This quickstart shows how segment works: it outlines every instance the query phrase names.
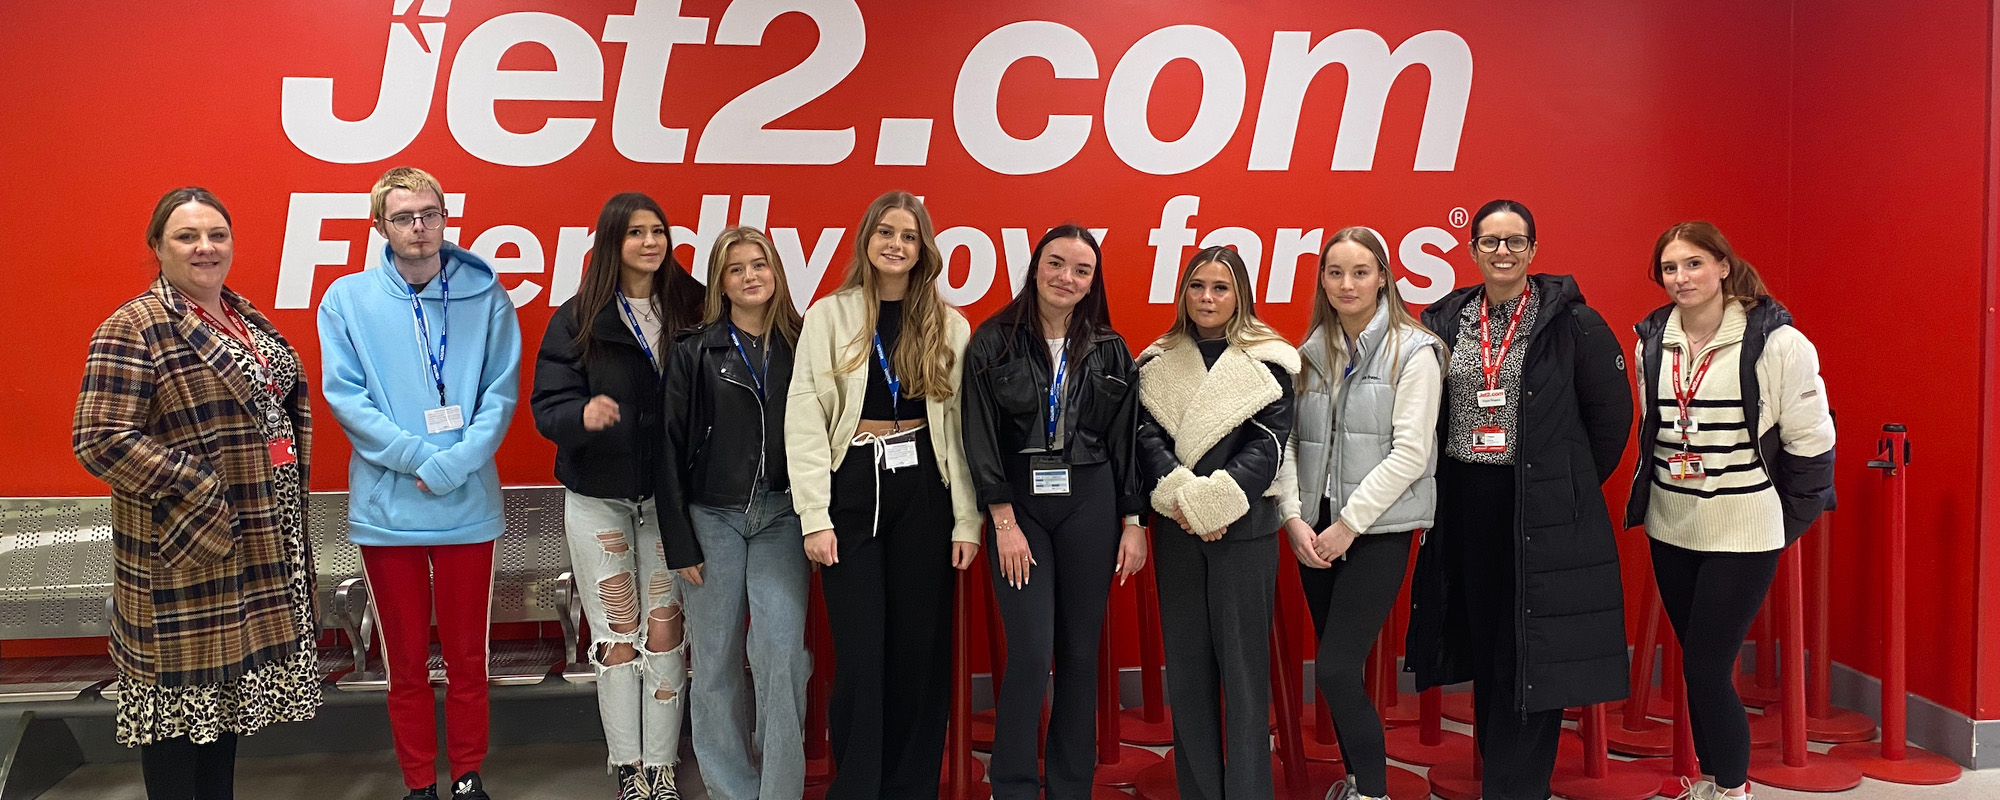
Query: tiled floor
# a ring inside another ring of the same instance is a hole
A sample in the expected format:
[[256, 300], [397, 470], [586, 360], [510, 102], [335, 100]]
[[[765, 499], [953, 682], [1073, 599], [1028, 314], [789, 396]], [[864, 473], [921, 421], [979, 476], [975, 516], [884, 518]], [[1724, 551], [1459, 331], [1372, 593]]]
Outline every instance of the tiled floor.
[[[404, 794], [391, 752], [377, 752], [305, 755], [242, 759], [238, 771], [238, 796], [248, 798], [313, 798], [317, 800], [396, 800]], [[489, 758], [485, 776], [488, 788], [498, 800], [574, 800], [578, 798], [611, 798], [613, 781], [604, 771], [601, 743], [531, 745], [496, 749]], [[1758, 800], [1832, 796], [1846, 800], [1968, 800], [2000, 797], [2000, 770], [1967, 774], [1955, 784], [1936, 787], [1902, 787], [1865, 780], [1860, 788], [1835, 795], [1814, 795], [1759, 788]], [[137, 763], [87, 764], [43, 796], [43, 800], [145, 800]], [[684, 766], [680, 782], [688, 800], [705, 800], [696, 766]]]

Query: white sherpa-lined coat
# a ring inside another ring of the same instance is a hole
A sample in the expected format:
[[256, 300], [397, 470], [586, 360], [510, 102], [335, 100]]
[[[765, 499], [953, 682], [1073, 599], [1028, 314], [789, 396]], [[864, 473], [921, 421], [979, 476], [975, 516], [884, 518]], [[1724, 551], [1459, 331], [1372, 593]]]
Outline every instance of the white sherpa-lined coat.
[[1229, 345], [1210, 367], [1195, 342], [1186, 341], [1174, 347], [1150, 346], [1139, 356], [1140, 400], [1144, 413], [1139, 432], [1141, 466], [1157, 481], [1150, 497], [1153, 509], [1169, 518], [1177, 508], [1197, 533], [1227, 530], [1241, 539], [1273, 534], [1278, 522], [1271, 503], [1250, 504], [1250, 495], [1268, 496], [1276, 490], [1275, 479], [1292, 426], [1292, 377], [1301, 368], [1298, 353], [1288, 342], [1272, 338], [1244, 346]]

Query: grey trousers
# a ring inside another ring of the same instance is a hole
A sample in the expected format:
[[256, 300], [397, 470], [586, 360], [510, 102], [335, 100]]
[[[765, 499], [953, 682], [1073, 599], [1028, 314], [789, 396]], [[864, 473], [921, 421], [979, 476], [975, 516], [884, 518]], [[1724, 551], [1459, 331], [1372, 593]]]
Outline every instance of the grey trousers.
[[1167, 682], [1172, 708], [1178, 789], [1184, 800], [1266, 800], [1274, 795], [1271, 769], [1269, 639], [1279, 553], [1272, 536], [1203, 542], [1168, 520], [1154, 527], [1154, 542]]

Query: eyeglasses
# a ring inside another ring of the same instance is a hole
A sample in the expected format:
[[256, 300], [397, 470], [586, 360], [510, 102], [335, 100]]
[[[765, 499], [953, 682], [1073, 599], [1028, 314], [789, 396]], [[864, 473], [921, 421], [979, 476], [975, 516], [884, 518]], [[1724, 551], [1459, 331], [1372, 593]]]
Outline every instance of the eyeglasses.
[[1474, 239], [1473, 244], [1480, 252], [1489, 253], [1496, 253], [1504, 242], [1508, 252], [1519, 253], [1526, 251], [1533, 243], [1529, 237], [1522, 235], [1516, 235], [1503, 238], [1492, 236], [1482, 236]]
[[383, 220], [402, 232], [412, 230], [415, 223], [421, 221], [426, 229], [435, 229], [443, 224], [447, 215], [443, 212], [435, 209], [431, 209], [417, 214], [404, 213], [389, 217]]

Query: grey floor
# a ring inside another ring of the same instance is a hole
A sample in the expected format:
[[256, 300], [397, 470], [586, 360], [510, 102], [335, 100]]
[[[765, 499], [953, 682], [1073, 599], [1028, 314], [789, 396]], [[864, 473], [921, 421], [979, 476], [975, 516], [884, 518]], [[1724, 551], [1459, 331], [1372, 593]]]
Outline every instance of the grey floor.
[[[373, 752], [244, 758], [238, 763], [238, 796], [248, 798], [310, 797], [316, 800], [396, 800], [405, 794], [391, 752]], [[604, 754], [601, 743], [527, 745], [494, 749], [484, 772], [488, 789], [499, 800], [564, 800], [611, 797], [615, 786], [604, 770]], [[1865, 780], [1860, 788], [1835, 795], [1815, 795], [1760, 788], [1754, 793], [1761, 800], [1824, 796], [1855, 800], [1890, 798], [1917, 800], [1949, 800], [2000, 797], [2000, 770], [1968, 773], [1955, 784], [1933, 787], [1905, 787]], [[42, 800], [145, 800], [137, 762], [85, 765], [43, 796]], [[688, 800], [705, 800], [695, 764], [684, 762], [680, 784]]]

